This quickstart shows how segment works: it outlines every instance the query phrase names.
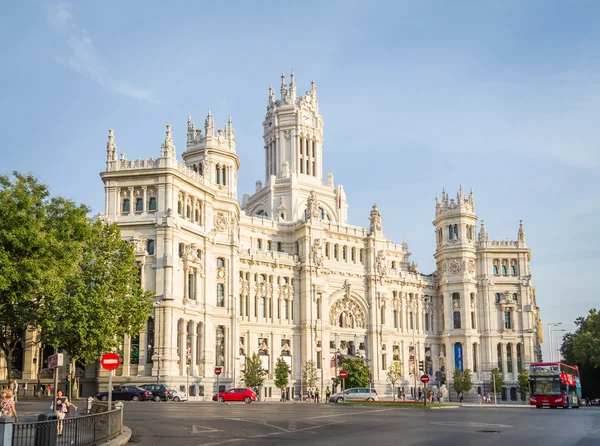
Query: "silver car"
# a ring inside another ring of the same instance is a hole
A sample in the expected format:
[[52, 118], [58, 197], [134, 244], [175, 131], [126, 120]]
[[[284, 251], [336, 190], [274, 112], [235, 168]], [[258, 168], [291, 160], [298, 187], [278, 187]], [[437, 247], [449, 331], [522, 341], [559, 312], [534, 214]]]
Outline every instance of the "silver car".
[[185, 393], [181, 391], [175, 390], [174, 389], [171, 391], [172, 395], [172, 401], [177, 402], [183, 401], [187, 401], [188, 399], [188, 395]]
[[330, 396], [329, 402], [336, 403], [350, 402], [365, 401], [378, 401], [378, 395], [375, 389], [363, 388], [351, 388], [342, 392], [336, 393]]

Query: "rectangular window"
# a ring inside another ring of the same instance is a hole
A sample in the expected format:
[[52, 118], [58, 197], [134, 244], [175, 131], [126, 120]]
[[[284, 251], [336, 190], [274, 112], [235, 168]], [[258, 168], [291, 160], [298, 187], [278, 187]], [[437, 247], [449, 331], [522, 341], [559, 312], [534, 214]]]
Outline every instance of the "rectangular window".
[[224, 285], [220, 283], [218, 284], [217, 285], [217, 306], [219, 307], [223, 307], [225, 306], [224, 295]]
[[510, 311], [505, 311], [504, 314], [504, 321], [505, 329], [511, 329], [511, 315]]
[[472, 329], [476, 329], [476, 317], [475, 312], [471, 312], [471, 327]]
[[382, 354], [382, 368], [383, 370], [387, 370], [387, 364], [386, 359], [387, 355], [386, 354]]
[[321, 369], [322, 367], [322, 352], [317, 352], [317, 363], [316, 367], [317, 369]]
[[285, 299], [283, 300], [282, 301], [282, 316], [285, 320], [289, 319], [288, 305], [288, 301]]
[[240, 295], [239, 298], [239, 316], [244, 316], [244, 309], [243, 300], [244, 300], [242, 295]]
[[398, 328], [398, 312], [399, 311], [395, 310], [393, 311], [394, 327], [394, 328]]
[[506, 349], [507, 367], [507, 371], [508, 373], [512, 373], [513, 372], [512, 355], [512, 344], [507, 344]]
[[262, 298], [259, 298], [259, 307], [258, 309], [259, 317], [263, 317], [262, 318], [266, 317], [266, 313], [265, 309], [266, 305], [266, 300], [264, 297], [260, 297]]
[[215, 362], [217, 366], [225, 366], [224, 358], [225, 360], [225, 327], [221, 325], [217, 326], [216, 334], [215, 355], [216, 355]]
[[474, 343], [472, 349], [473, 347], [473, 372], [477, 372], [478, 370], [478, 364], [477, 349], [477, 345], [478, 344]]
[[453, 313], [453, 319], [454, 329], [461, 329], [461, 313], [457, 311]]
[[413, 329], [413, 314], [411, 313], [409, 313], [409, 328], [412, 329]]
[[427, 314], [425, 314], [425, 330], [428, 331], [430, 330], [429, 317], [429, 315]]

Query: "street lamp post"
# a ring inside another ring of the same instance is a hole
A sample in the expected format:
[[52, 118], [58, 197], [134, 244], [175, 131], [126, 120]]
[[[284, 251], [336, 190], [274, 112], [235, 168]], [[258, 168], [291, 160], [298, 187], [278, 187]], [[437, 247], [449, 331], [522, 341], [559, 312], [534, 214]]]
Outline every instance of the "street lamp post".
[[556, 323], [548, 323], [549, 346], [549, 356], [550, 362], [553, 362], [554, 358], [553, 357], [552, 335], [552, 327], [555, 326], [562, 325], [562, 322], [558, 322]]
[[[556, 341], [557, 358], [557, 362], [558, 360], [560, 363], [561, 357], [560, 353], [560, 349], [561, 341], [560, 343], [561, 338], [557, 336]], [[558, 329], [560, 330], [553, 330], [553, 333], [561, 332], [565, 332], [568, 330], [562, 329]]]

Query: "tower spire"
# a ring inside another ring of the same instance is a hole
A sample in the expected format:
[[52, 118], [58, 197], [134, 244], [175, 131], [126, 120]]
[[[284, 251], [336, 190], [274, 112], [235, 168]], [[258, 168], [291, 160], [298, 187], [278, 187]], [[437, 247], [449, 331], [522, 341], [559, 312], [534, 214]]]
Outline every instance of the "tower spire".
[[292, 100], [293, 102], [296, 98], [296, 90], [295, 75], [293, 70], [292, 68], [291, 76], [290, 74], [291, 80], [289, 87], [289, 91], [290, 97]]
[[281, 86], [280, 91], [281, 95], [281, 99], [284, 100], [286, 99], [288, 92], [286, 84], [285, 74], [283, 72], [281, 75]]
[[169, 158], [176, 158], [176, 149], [172, 138], [171, 125], [166, 124], [166, 135], [165, 140], [162, 146], [161, 156]]
[[214, 120], [211, 114], [210, 108], [209, 110], [208, 108], [207, 118], [206, 116], [205, 123], [205, 134], [207, 137], [212, 136], [214, 136]]
[[235, 139], [234, 134], [235, 136], [234, 128], [231, 115], [230, 115], [228, 119], [228, 121], [225, 127], [226, 138], [230, 141], [234, 141]]
[[520, 223], [518, 233], [518, 240], [521, 242], [526, 242], [526, 234], [523, 222], [523, 220], [520, 220]]
[[270, 106], [274, 104], [275, 102], [275, 94], [272, 85], [270, 85], [269, 88], [269, 98], [268, 105]]

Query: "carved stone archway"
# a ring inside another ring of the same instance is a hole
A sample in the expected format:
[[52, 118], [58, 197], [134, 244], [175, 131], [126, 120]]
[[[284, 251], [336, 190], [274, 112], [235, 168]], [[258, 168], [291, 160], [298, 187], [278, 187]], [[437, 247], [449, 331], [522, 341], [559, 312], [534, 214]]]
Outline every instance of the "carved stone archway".
[[329, 317], [330, 321], [330, 325], [350, 329], [365, 329], [367, 322], [367, 311], [361, 297], [357, 294], [351, 291], [350, 285], [347, 280], [344, 285], [344, 289], [336, 292], [331, 296], [332, 303], [330, 307]]

